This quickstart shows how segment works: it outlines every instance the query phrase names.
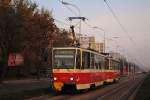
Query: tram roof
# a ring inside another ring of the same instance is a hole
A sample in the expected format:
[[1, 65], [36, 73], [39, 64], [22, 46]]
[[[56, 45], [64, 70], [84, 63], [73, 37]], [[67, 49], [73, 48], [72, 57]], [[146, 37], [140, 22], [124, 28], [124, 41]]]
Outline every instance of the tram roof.
[[81, 49], [88, 52], [92, 52], [102, 56], [107, 57], [107, 56], [98, 52], [91, 49], [82, 48], [78, 47], [55, 47], [52, 49], [56, 50], [54, 49], [77, 49], [81, 50]]
[[81, 50], [81, 49], [88, 52], [92, 52], [102, 56], [108, 59], [119, 62], [119, 60], [112, 57], [106, 56], [109, 54], [103, 53], [105, 54], [101, 53], [100, 53], [96, 51], [89, 49], [77, 47], [55, 47], [52, 49], [77, 49]]

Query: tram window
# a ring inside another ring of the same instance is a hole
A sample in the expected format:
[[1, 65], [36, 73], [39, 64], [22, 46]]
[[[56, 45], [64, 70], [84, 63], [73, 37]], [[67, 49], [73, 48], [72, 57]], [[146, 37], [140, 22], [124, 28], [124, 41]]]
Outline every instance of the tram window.
[[118, 62], [118, 70], [120, 70], [120, 62]]
[[114, 70], [114, 64], [112, 60], [110, 60], [110, 70]]
[[95, 64], [96, 69], [99, 69], [99, 65], [100, 64], [96, 63]]
[[88, 52], [83, 52], [82, 57], [82, 69], [89, 69], [90, 67], [90, 53]]
[[116, 63], [115, 61], [113, 65], [115, 66], [113, 66], [115, 71], [116, 69]]
[[118, 63], [116, 63], [116, 70], [118, 70]]
[[94, 55], [95, 54], [91, 53], [91, 69], [94, 69], [95, 63], [94, 59], [95, 61], [94, 56]]
[[119, 70], [119, 63], [117, 61], [116, 66], [116, 70]]
[[80, 69], [81, 65], [81, 54], [80, 50], [77, 51], [76, 62], [76, 68], [79, 69]]
[[113, 62], [114, 61], [110, 60], [110, 70], [113, 70]]
[[105, 64], [104, 59], [103, 57], [99, 55], [98, 58], [98, 63], [99, 67], [98, 65], [99, 69], [104, 69], [104, 62]]
[[114, 70], [118, 70], [118, 63], [116, 62], [114, 62]]
[[109, 67], [109, 59], [105, 59], [105, 69], [107, 69], [108, 71]]
[[96, 69], [99, 69], [99, 55], [95, 55], [95, 65]]
[[53, 56], [53, 67], [55, 68], [64, 69], [68, 68], [66, 69], [73, 69], [74, 68], [74, 64], [75, 58], [74, 60], [75, 56], [74, 58], [75, 50], [65, 50], [61, 49], [59, 50], [54, 50], [53, 53], [54, 53]]
[[99, 69], [102, 69], [102, 65], [101, 58], [102, 57], [98, 56], [98, 63], [99, 67], [98, 65]]
[[104, 69], [105, 69], [105, 62], [104, 57], [101, 57], [101, 68]]
[[113, 66], [113, 70], [117, 70], [118, 68], [117, 62], [115, 61], [111, 62], [113, 63], [112, 66], [113, 64], [112, 68]]
[[100, 61], [99, 63], [99, 69], [102, 69], [101, 65], [102, 66]]

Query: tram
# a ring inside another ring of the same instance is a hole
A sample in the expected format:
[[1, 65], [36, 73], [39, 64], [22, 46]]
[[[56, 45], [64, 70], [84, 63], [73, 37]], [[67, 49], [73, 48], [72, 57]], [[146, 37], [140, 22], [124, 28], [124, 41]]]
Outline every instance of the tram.
[[96, 87], [102, 85], [106, 82], [113, 82], [119, 80], [120, 76], [119, 63], [119, 61], [105, 55], [99, 53], [95, 51], [90, 50], [76, 47], [64, 47], [60, 48], [53, 48], [52, 55], [52, 68], [53, 66], [52, 73], [53, 79], [52, 86], [53, 84], [53, 89], [57, 91], [70, 90], [70, 93], [72, 89], [79, 90], [88, 89], [94, 87]]

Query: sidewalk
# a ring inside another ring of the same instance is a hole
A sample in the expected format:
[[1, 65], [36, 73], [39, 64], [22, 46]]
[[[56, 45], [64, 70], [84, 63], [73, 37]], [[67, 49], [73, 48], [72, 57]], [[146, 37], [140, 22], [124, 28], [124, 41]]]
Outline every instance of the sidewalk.
[[1, 83], [4, 84], [12, 84], [10, 83], [15, 84], [21, 83], [19, 84], [24, 83], [28, 83], [37, 82], [51, 80], [48, 78], [42, 78], [38, 79], [34, 78], [30, 78], [26, 79], [21, 79], [9, 80], [5, 80]]
[[45, 88], [49, 88], [51, 83], [50, 80], [50, 78], [41, 78], [40, 80], [34, 79], [33, 79], [29, 78], [31, 79], [27, 79], [13, 80], [6, 80], [2, 82], [4, 83], [0, 84], [0, 94], [14, 93], [15, 92], [27, 91], [39, 89]]

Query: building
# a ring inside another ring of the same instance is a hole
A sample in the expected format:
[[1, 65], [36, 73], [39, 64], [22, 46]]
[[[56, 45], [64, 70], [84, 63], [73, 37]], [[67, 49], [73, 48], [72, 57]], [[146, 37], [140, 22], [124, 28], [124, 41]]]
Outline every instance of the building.
[[79, 39], [80, 47], [83, 48], [89, 48], [89, 44], [90, 46], [89, 41], [89, 37], [85, 36], [80, 36]]
[[95, 50], [101, 53], [105, 52], [104, 51], [104, 43], [95, 43]]
[[79, 41], [80, 45], [81, 48], [85, 48], [92, 49], [99, 52], [104, 52], [104, 43], [96, 43], [95, 38], [94, 36], [84, 36], [80, 34], [77, 34], [76, 36]]

